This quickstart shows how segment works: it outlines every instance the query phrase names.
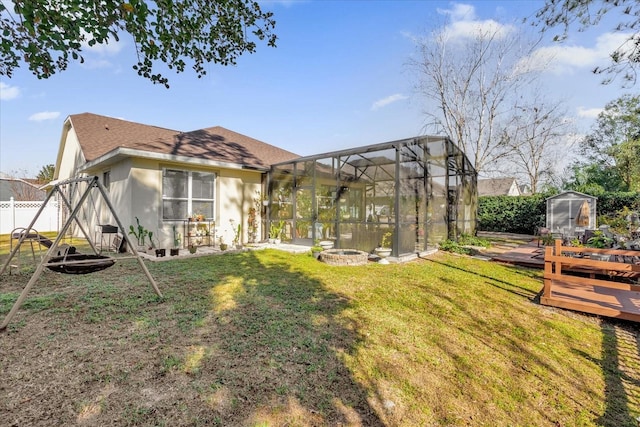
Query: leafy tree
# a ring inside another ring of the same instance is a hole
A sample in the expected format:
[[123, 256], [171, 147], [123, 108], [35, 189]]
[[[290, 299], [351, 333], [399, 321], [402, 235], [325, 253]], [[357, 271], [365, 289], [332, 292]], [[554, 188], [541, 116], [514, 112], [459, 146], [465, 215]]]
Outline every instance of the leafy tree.
[[42, 184], [45, 183], [52, 181], [54, 178], [55, 167], [52, 163], [47, 165], [43, 166], [38, 173], [36, 177], [37, 182]]
[[586, 158], [586, 163], [592, 166], [591, 171], [604, 171], [609, 176], [617, 176], [621, 182], [621, 186], [615, 189], [607, 188], [607, 191], [619, 190], [628, 191], [635, 191], [640, 190], [640, 95], [631, 95], [627, 94], [607, 104], [604, 109], [599, 115], [593, 131], [580, 142], [581, 152]]
[[624, 182], [617, 168], [596, 162], [592, 163], [584, 162], [574, 162], [567, 170], [568, 177], [564, 181], [561, 187], [568, 190], [572, 190], [595, 196], [599, 196], [609, 192], [616, 192], [625, 189]]
[[267, 45], [275, 47], [276, 35], [271, 32], [276, 25], [271, 12], [262, 12], [257, 1], [249, 0], [204, 1], [198, 0], [158, 0], [154, 1], [134, 0], [127, 2], [108, 0], [13, 0], [13, 12], [7, 8], [8, 2], [0, 2], [0, 75], [10, 76], [24, 62], [37, 78], [46, 78], [66, 69], [70, 60], [84, 61], [83, 50], [91, 46], [118, 42], [122, 33], [127, 33], [134, 41], [138, 62], [132, 67], [141, 76], [168, 87], [168, 79], [156, 71], [160, 61], [177, 72], [183, 72], [189, 61], [198, 78], [206, 74], [205, 64], [213, 62], [225, 65], [235, 64], [238, 57], [245, 52], [252, 53], [256, 51], [256, 41], [266, 41]]
[[[632, 85], [636, 83], [638, 66], [640, 65], [640, 34], [637, 30], [640, 26], [640, 3], [636, 0], [546, 0], [546, 4], [536, 13], [536, 24], [542, 25], [545, 30], [559, 26], [563, 28], [563, 34], [555, 36], [554, 40], [561, 41], [566, 39], [570, 27], [575, 24], [580, 31], [592, 26], [598, 25], [604, 16], [614, 10], [620, 12], [620, 21], [613, 31], [622, 32], [629, 31], [629, 35], [625, 43], [615, 49], [610, 55], [612, 63], [604, 67], [596, 67], [593, 71], [597, 74], [606, 74], [616, 76], [621, 74], [623, 79]], [[613, 78], [607, 78], [603, 83], [610, 83]]]

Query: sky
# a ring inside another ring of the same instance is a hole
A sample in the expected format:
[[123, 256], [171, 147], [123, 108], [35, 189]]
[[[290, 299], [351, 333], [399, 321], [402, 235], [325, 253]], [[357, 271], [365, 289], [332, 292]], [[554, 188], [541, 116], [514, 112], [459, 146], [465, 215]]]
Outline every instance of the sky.
[[[0, 172], [23, 177], [34, 177], [43, 166], [55, 163], [64, 121], [69, 115], [88, 112], [185, 132], [215, 126], [220, 126], [304, 156], [407, 138], [428, 133], [424, 111], [433, 107], [415, 91], [416, 75], [407, 64], [416, 54], [415, 40], [448, 20], [450, 30], [462, 34], [477, 25], [523, 26], [522, 19], [532, 17], [544, 1], [469, 1], [465, 2], [393, 0], [285, 0], [260, 2], [262, 9], [273, 11], [278, 39], [276, 49], [259, 43], [256, 53], [242, 55], [235, 66], [207, 65], [207, 76], [200, 79], [189, 68], [179, 75], [169, 71], [170, 88], [153, 84], [130, 68], [137, 61], [133, 44], [124, 35], [119, 42], [85, 50], [85, 64], [72, 63], [66, 71], [40, 81], [23, 66], [9, 78], [0, 75]], [[564, 43], [553, 42], [550, 34], [544, 37], [537, 53], [553, 53], [555, 59], [543, 72], [544, 91], [566, 103], [568, 118], [575, 122], [578, 135], [588, 133], [604, 105], [630, 91], [617, 82], [602, 86], [602, 77], [590, 72], [597, 65], [607, 65], [607, 56], [621, 35], [612, 32], [616, 22], [611, 20], [581, 32], [574, 27]], [[526, 29], [537, 35], [537, 28]]]

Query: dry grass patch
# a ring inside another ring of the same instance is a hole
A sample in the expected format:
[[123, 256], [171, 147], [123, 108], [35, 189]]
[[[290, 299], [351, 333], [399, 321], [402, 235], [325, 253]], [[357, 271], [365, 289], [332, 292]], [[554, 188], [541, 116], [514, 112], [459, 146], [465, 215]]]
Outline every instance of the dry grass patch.
[[[9, 425], [222, 425], [226, 426], [327, 425], [399, 426], [438, 425], [635, 426], [640, 385], [639, 330], [636, 324], [608, 321], [540, 306], [535, 300], [542, 287], [541, 272], [444, 254], [402, 265], [343, 267], [329, 267], [308, 256], [269, 250], [147, 264], [166, 297], [159, 301], [134, 262], [122, 262], [107, 270], [84, 276], [65, 276], [47, 271], [0, 340], [0, 412]], [[13, 276], [0, 277], [0, 315], [5, 316], [22, 286]]]

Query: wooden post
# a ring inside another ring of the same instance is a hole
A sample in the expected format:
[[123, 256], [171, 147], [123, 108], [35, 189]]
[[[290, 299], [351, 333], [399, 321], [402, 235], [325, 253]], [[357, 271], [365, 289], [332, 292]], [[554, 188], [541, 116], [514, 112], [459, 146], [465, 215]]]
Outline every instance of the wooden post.
[[544, 285], [543, 292], [543, 298], [551, 298], [551, 276], [553, 273], [553, 266], [552, 255], [553, 247], [548, 246], [545, 247], [544, 268], [544, 272], [543, 281]]

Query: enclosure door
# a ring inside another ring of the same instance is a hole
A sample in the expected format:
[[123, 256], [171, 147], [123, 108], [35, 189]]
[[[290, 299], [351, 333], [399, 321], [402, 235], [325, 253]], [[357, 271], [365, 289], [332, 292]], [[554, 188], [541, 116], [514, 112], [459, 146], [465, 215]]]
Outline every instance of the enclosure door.
[[313, 187], [299, 187], [294, 189], [295, 197], [295, 218], [293, 242], [298, 244], [309, 245], [313, 244], [313, 234], [312, 227], [314, 215], [312, 199], [313, 201]]

